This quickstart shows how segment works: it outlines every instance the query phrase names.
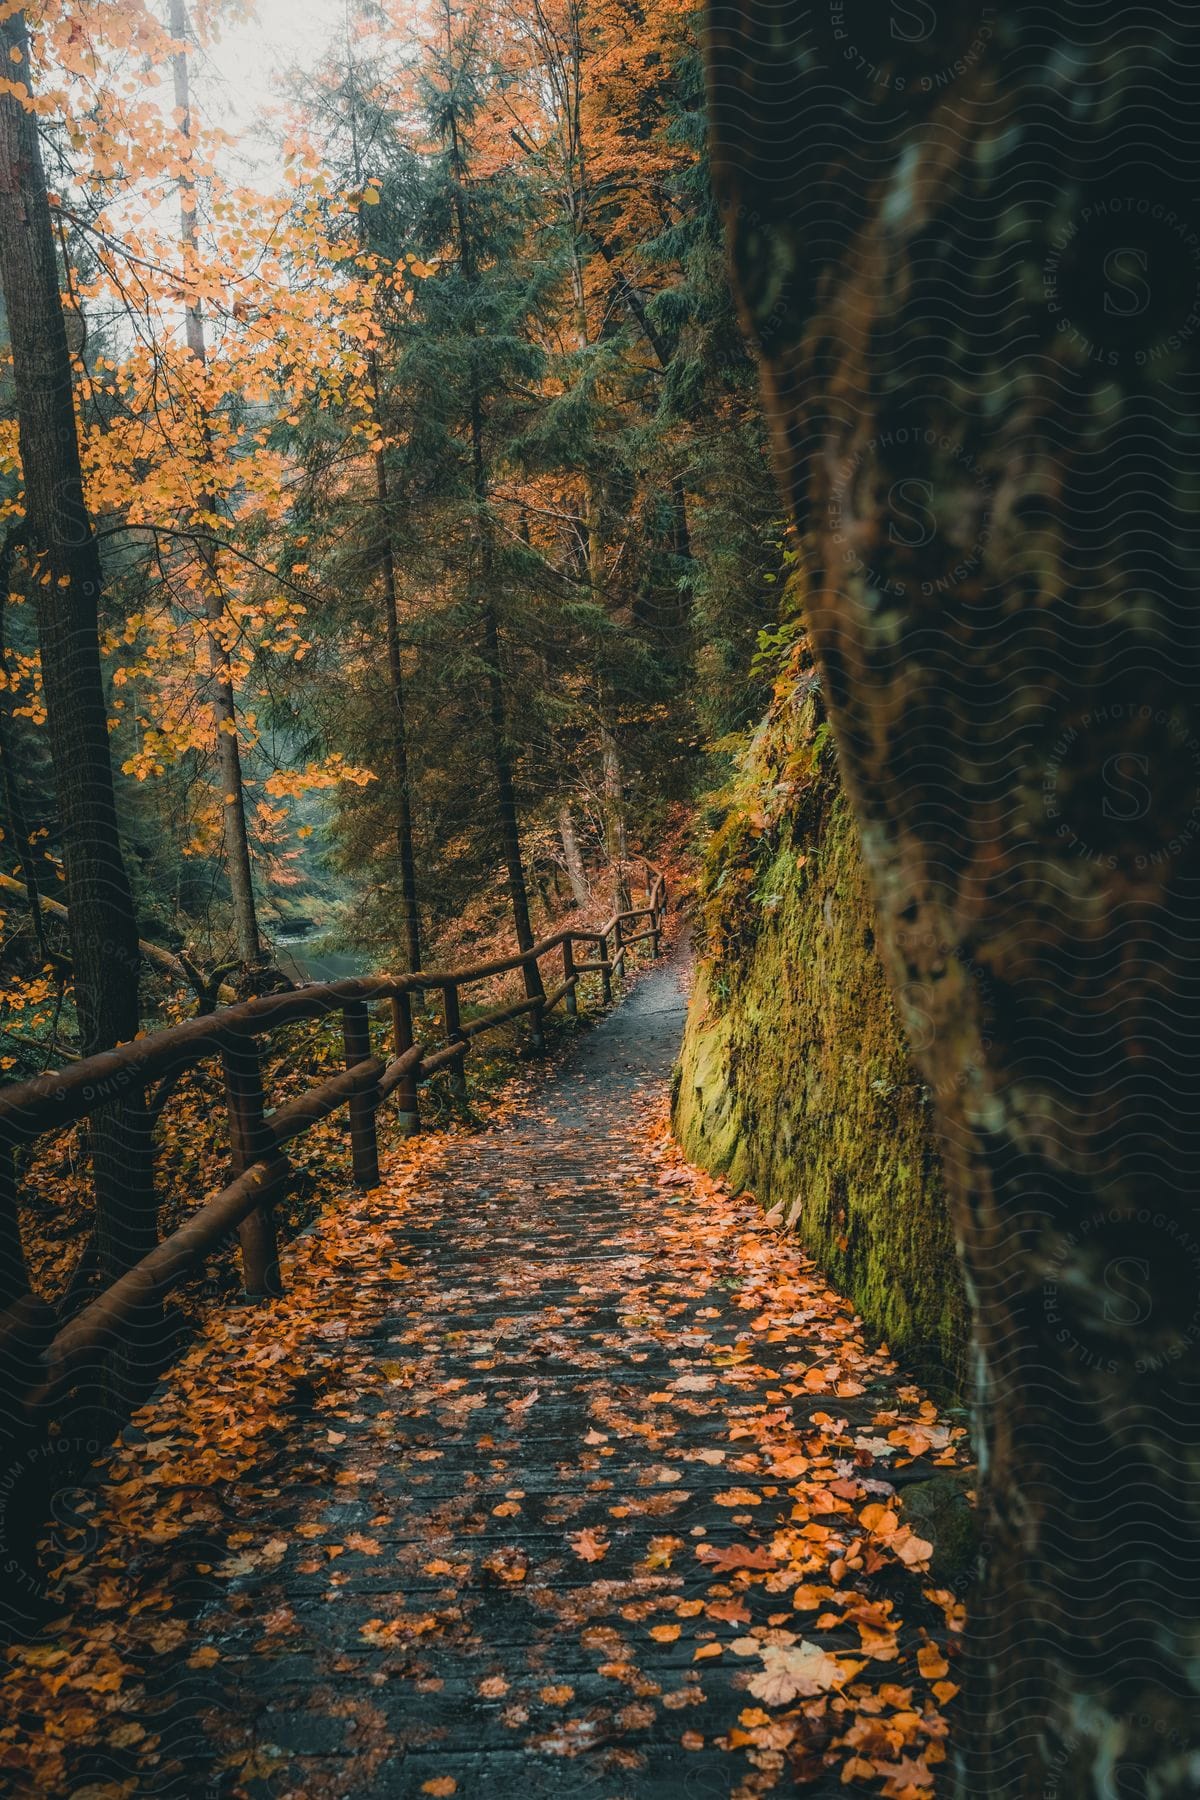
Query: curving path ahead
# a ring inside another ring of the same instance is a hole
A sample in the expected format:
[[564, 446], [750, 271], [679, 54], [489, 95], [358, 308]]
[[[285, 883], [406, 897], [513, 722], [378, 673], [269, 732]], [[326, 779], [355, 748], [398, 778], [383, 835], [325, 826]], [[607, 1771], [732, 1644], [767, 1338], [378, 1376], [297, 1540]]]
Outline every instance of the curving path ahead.
[[[826, 1288], [794, 1243], [681, 1161], [665, 1130], [665, 1100], [685, 1009], [679, 967], [662, 963], [495, 1127], [472, 1137], [424, 1141], [394, 1163], [378, 1193], [349, 1203], [293, 1250], [288, 1299], [214, 1324], [130, 1431], [87, 1522], [87, 1554], [63, 1570], [64, 1622], [16, 1659], [9, 1686], [19, 1725], [5, 1727], [17, 1790], [112, 1800], [144, 1795], [291, 1800], [430, 1795], [495, 1800], [546, 1794], [610, 1800], [720, 1800], [771, 1792], [924, 1796], [939, 1771], [952, 1684], [943, 1654], [956, 1603], [927, 1571], [928, 1546], [895, 1507], [895, 1466], [917, 1475], [954, 1459], [955, 1447], [932, 1406], [862, 1339], [849, 1306]], [[31, 1750], [35, 1708], [74, 1721]]]

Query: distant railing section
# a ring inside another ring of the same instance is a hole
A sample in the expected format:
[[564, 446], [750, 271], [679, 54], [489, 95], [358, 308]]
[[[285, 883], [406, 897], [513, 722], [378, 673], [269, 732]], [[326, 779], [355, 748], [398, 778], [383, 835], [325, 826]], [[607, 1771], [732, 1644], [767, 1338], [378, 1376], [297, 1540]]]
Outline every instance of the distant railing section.
[[[599, 931], [569, 926], [510, 957], [458, 969], [344, 979], [253, 999], [148, 1035], [45, 1076], [0, 1089], [0, 1217], [16, 1225], [15, 1151], [47, 1132], [61, 1129], [122, 1097], [177, 1078], [187, 1068], [214, 1056], [222, 1059], [233, 1177], [224, 1188], [64, 1325], [48, 1303], [31, 1293], [18, 1296], [0, 1317], [0, 1364], [13, 1400], [27, 1418], [44, 1411], [103, 1350], [119, 1344], [155, 1313], [168, 1293], [236, 1229], [239, 1238], [244, 1290], [252, 1298], [282, 1294], [273, 1209], [289, 1184], [291, 1170], [282, 1148], [332, 1112], [347, 1106], [353, 1181], [364, 1190], [379, 1184], [376, 1110], [394, 1094], [403, 1131], [420, 1130], [419, 1088], [434, 1073], [447, 1068], [458, 1091], [465, 1091], [463, 1066], [473, 1040], [521, 1016], [528, 1016], [530, 1050], [544, 1049], [544, 1019], [559, 1003], [574, 1017], [580, 980], [598, 975], [605, 1005], [611, 1003], [613, 977], [624, 975], [628, 949], [644, 941], [659, 956], [667, 899], [665, 877], [646, 863], [646, 905], [617, 912]], [[325, 1017], [338, 1010], [341, 1014], [346, 1068], [269, 1112], [266, 1107], [259, 1040], [284, 1023]], [[520, 969], [526, 997], [464, 1021], [461, 1016], [462, 989]], [[441, 995], [441, 1046], [414, 1041], [412, 995], [435, 992]], [[371, 1054], [370, 1008], [388, 1004], [392, 1054], [387, 1060]], [[561, 957], [561, 979], [547, 991], [541, 964]], [[17, 1370], [24, 1401], [11, 1392]]]

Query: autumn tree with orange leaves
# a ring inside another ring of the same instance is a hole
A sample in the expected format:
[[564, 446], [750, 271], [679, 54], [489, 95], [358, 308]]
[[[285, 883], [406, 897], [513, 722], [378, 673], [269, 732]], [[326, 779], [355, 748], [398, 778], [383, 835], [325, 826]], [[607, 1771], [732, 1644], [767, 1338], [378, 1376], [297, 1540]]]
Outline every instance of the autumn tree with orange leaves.
[[[698, 284], [689, 182], [704, 181], [687, 17], [521, 1], [500, 9], [348, 10], [317, 80], [292, 98], [279, 131], [286, 183], [277, 194], [232, 179], [229, 143], [195, 105], [220, 8], [39, 10], [33, 40], [41, 119], [56, 159], [49, 209], [69, 330], [81, 470], [107, 586], [97, 623], [118, 809], [140, 933], [180, 952], [202, 996], [255, 964], [292, 918], [314, 909], [373, 961], [420, 962], [426, 941], [509, 928], [524, 942], [563, 909], [627, 895], [633, 848], [647, 844], [665, 803], [691, 791], [705, 739], [751, 715], [756, 688], [745, 676], [756, 629], [770, 618], [780, 546], [740, 344], [711, 269]], [[22, 612], [23, 550], [13, 541], [11, 719], [30, 792], [7, 788], [14, 880], [59, 886], [61, 846], [37, 749], [41, 670]], [[57, 977], [25, 923], [23, 1033], [10, 1066], [25, 1066], [40, 1033], [70, 1043], [73, 989]], [[726, 308], [720, 357], [703, 317]], [[20, 529], [20, 488], [7, 507]]]

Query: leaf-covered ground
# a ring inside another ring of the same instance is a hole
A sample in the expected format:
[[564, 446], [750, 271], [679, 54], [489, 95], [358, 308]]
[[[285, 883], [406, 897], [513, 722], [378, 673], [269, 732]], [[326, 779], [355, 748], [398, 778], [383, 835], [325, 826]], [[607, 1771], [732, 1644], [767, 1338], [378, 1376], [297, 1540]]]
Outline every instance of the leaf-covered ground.
[[960, 1436], [861, 1334], [850, 1308], [756, 1206], [685, 1164], [666, 1127], [666, 1087], [683, 1017], [678, 972], [652, 972], [548, 1083], [529, 1087], [517, 1112], [473, 1138], [424, 1139], [393, 1160], [382, 1189], [331, 1209], [286, 1252], [287, 1298], [214, 1317], [73, 1514], [55, 1590], [64, 1612], [38, 1641], [9, 1651], [3, 1742], [16, 1791], [89, 1800], [152, 1795], [324, 1800], [340, 1796], [595, 1796], [595, 1800], [852, 1793], [916, 1800], [935, 1791], [953, 1698], [958, 1602], [929, 1572], [930, 1546], [903, 1516], [894, 1475], [961, 1461]]

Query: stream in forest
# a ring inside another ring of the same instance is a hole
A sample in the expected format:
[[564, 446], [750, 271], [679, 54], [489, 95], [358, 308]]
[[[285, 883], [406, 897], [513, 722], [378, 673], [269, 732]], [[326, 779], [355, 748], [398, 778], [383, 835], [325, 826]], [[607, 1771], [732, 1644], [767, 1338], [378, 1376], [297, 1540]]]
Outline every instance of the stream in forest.
[[281, 970], [296, 982], [312, 981], [325, 982], [370, 972], [367, 960], [362, 952], [321, 948], [322, 942], [327, 933], [315, 927], [304, 931], [277, 934], [274, 939], [275, 956]]

